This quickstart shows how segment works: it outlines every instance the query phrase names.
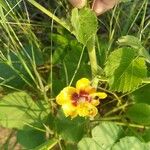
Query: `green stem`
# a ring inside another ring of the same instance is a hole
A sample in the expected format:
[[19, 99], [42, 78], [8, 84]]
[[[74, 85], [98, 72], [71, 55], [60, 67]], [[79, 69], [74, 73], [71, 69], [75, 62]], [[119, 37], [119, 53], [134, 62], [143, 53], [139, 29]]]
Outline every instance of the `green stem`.
[[108, 116], [120, 110], [124, 110], [127, 106], [131, 105], [132, 103], [129, 104], [127, 103], [119, 107], [115, 108], [104, 115], [107, 116]]
[[[57, 17], [52, 13], [44, 7], [38, 3], [34, 0], [28, 0], [29, 4], [30, 3], [44, 13], [54, 20], [56, 22], [66, 29], [71, 33], [73, 34], [73, 33], [68, 25], [63, 21]], [[92, 76], [94, 77], [97, 72], [98, 69], [96, 56], [95, 47], [95, 38], [96, 37], [92, 38], [92, 44], [89, 46], [87, 46], [89, 57], [91, 66]]]
[[27, 123], [24, 124], [38, 131], [43, 132], [45, 133], [46, 131], [45, 130], [32, 125]]
[[126, 126], [136, 128], [146, 129], [150, 129], [150, 126], [145, 126], [131, 123], [117, 122], [112, 120], [119, 120], [122, 118], [120, 117], [116, 117], [118, 116], [114, 117], [107, 117], [96, 120], [92, 120], [90, 121], [91, 123], [95, 122], [106, 121], [113, 121], [113, 123], [114, 123], [121, 126]]
[[58, 142], [58, 143], [60, 150], [63, 150], [61, 143], [61, 138]]
[[95, 44], [95, 37], [92, 37], [90, 43], [87, 44], [88, 53], [90, 61], [92, 75], [93, 78], [97, 73], [98, 71], [97, 59], [96, 57]]
[[56, 22], [62, 26], [70, 32], [72, 33], [69, 26], [63, 21], [57, 17], [52, 13], [44, 7], [38, 3], [34, 0], [28, 0], [29, 4], [30, 3], [44, 13], [54, 20]]
[[150, 129], [150, 126], [146, 126], [135, 124], [129, 123], [117, 122], [113, 122], [117, 124], [117, 125], [126, 126], [137, 128], [148, 129]]
[[110, 121], [117, 120], [121, 120], [121, 117], [119, 116], [116, 116], [112, 117], [106, 117], [95, 120], [90, 120], [90, 122], [94, 122], [105, 121]]
[[88, 49], [88, 51], [90, 62], [91, 67], [92, 77], [94, 77], [96, 75], [97, 71], [97, 62], [96, 57], [95, 48], [91, 49]]
[[143, 79], [142, 82], [144, 84], [150, 84], [150, 78], [145, 78], [147, 79]]
[[[114, 97], [118, 102], [117, 106], [118, 106], [122, 105], [122, 101], [120, 97], [116, 96], [118, 95], [106, 89], [99, 87], [97, 88], [103, 91], [113, 95]], [[102, 81], [101, 79], [100, 81]]]

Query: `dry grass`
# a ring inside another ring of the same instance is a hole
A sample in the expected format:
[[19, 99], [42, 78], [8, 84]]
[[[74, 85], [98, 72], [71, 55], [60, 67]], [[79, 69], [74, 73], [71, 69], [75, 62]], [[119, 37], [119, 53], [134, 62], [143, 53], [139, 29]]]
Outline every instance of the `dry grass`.
[[17, 143], [16, 138], [16, 134], [14, 130], [13, 132], [13, 130], [1, 127], [0, 128], [0, 150], [21, 150], [22, 149], [20, 145]]

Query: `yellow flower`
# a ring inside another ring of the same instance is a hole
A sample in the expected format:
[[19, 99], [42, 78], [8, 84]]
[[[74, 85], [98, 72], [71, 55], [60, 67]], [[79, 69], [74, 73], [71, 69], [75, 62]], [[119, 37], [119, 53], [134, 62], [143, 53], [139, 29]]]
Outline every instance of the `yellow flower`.
[[56, 102], [60, 105], [61, 105], [63, 110], [66, 117], [71, 116], [72, 119], [78, 115], [84, 117], [88, 116], [91, 117], [95, 117], [98, 112], [96, 106], [100, 104], [100, 99], [103, 99], [107, 97], [107, 94], [103, 92], [96, 92], [96, 89], [94, 88], [90, 85], [90, 81], [86, 78], [81, 78], [83, 79], [78, 80], [76, 84], [76, 88], [70, 86], [66, 87], [60, 92], [56, 98]]

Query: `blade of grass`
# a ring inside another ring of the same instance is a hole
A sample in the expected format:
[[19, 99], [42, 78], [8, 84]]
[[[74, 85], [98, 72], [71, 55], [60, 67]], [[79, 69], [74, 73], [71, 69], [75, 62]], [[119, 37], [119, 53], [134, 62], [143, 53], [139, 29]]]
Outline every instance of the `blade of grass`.
[[57, 17], [51, 12], [41, 5], [34, 0], [28, 0], [29, 4], [30, 3], [41, 11], [47, 15], [56, 22], [66, 29], [70, 32], [71, 32], [71, 30], [69, 26], [63, 21], [61, 20]]

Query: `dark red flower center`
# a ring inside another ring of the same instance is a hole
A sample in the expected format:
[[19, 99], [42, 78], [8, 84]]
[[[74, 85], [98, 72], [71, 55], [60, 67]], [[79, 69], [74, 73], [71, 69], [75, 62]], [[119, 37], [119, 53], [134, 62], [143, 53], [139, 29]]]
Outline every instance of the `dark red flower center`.
[[84, 91], [80, 91], [79, 93], [73, 93], [71, 99], [73, 105], [76, 106], [77, 106], [79, 102], [83, 101], [83, 102], [87, 101], [90, 102], [91, 101], [91, 97], [88, 95], [90, 94]]

